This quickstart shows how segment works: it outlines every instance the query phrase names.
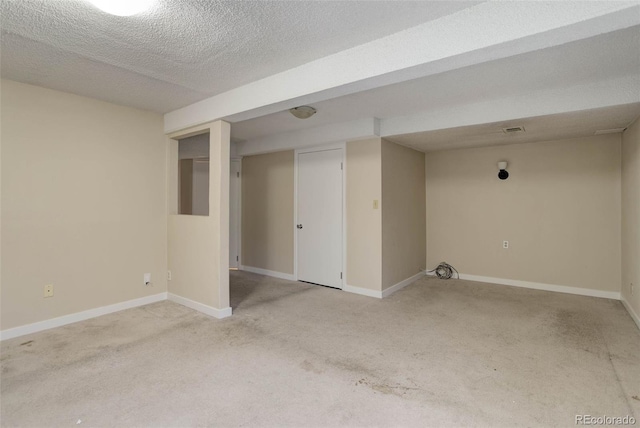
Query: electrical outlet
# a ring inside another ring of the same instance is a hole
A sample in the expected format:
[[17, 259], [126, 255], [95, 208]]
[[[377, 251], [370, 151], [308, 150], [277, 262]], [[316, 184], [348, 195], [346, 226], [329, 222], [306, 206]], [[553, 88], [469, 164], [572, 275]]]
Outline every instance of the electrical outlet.
[[151, 281], [151, 273], [145, 273], [144, 276], [143, 281], [144, 279], [144, 285], [150, 285]]
[[502, 244], [503, 249], [508, 249], [509, 247], [509, 241], [505, 241], [507, 240], [503, 241], [503, 246]]
[[167, 280], [171, 280], [172, 278], [171, 272], [169, 269], [167, 272]]
[[48, 284], [44, 286], [44, 297], [53, 297], [54, 293], [54, 291], [53, 284]]
[[633, 295], [634, 295], [634, 287], [633, 283], [630, 283], [630, 294]]

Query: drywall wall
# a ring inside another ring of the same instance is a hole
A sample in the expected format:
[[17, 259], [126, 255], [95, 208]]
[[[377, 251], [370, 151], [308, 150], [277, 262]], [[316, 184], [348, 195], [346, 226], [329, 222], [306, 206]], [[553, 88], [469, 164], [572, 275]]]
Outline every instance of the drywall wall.
[[242, 161], [242, 198], [241, 257], [242, 265], [287, 274], [294, 274], [294, 150], [244, 157]]
[[[640, 119], [638, 119], [622, 134], [622, 284], [621, 291], [623, 298], [635, 314], [636, 323], [640, 322], [640, 188]], [[631, 284], [633, 284], [633, 294], [631, 294]]]
[[[2, 121], [2, 250], [1, 329], [7, 329], [167, 291], [166, 272], [167, 243], [165, 191], [166, 183], [166, 149], [161, 115], [3, 79], [1, 95]], [[54, 284], [54, 297], [43, 298], [44, 284]], [[147, 272], [152, 273], [152, 286], [144, 286], [142, 275]]]
[[[620, 160], [621, 140], [620, 134], [607, 135], [568, 140], [493, 147], [431, 152], [426, 157], [427, 215], [427, 266], [431, 268], [446, 260], [464, 274], [614, 292], [620, 292], [621, 224]], [[497, 161], [508, 160], [509, 179], [503, 182], [497, 178]], [[502, 249], [503, 240], [509, 240], [509, 249]]]
[[[292, 275], [294, 271], [294, 151], [279, 152], [243, 157], [242, 162], [242, 265]], [[347, 208], [347, 254], [346, 281], [348, 285], [377, 291], [381, 291], [382, 260], [381, 205], [377, 209], [373, 209], [373, 200], [381, 201], [382, 194], [381, 179], [381, 138], [347, 142], [347, 170], [346, 174]]]
[[193, 160], [192, 181], [192, 215], [202, 215], [207, 216], [209, 212], [209, 202], [208, 198], [209, 192], [209, 161]]
[[[347, 255], [346, 280], [347, 285], [377, 291], [382, 291], [382, 181], [381, 140], [380, 137], [347, 142], [347, 181], [346, 185], [347, 213]], [[378, 208], [374, 208], [374, 200], [378, 202]]]
[[[168, 263], [172, 278], [169, 284], [170, 299], [178, 296], [178, 302], [220, 318], [231, 315], [229, 304], [229, 203], [230, 125], [222, 121], [218, 121], [193, 129], [183, 131], [187, 136], [192, 132], [209, 132], [209, 216], [181, 215], [170, 215], [168, 221]], [[178, 144], [174, 141], [169, 141], [169, 158], [178, 160]], [[167, 195], [173, 198], [178, 182], [173, 182], [168, 185]], [[172, 178], [176, 176], [177, 161], [169, 166], [169, 174]], [[174, 140], [182, 137], [174, 135], [169, 136]], [[171, 205], [178, 204], [175, 199]], [[168, 211], [174, 213], [172, 206]]]
[[382, 289], [388, 288], [417, 274], [425, 269], [426, 249], [425, 160], [425, 154], [383, 139], [381, 148], [382, 160]]
[[206, 131], [205, 133], [179, 140], [178, 145], [178, 158], [180, 159], [179, 180], [180, 214], [202, 215], [208, 215], [209, 203], [209, 174], [210, 134]]

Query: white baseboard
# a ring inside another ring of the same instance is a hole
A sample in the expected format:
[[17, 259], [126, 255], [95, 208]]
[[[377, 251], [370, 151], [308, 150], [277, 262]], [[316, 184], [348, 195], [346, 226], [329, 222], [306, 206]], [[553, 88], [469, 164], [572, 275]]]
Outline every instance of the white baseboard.
[[381, 291], [379, 291], [348, 285], [344, 285], [343, 290], [344, 291], [352, 293], [381, 299], [383, 297]]
[[630, 304], [624, 297], [625, 296], [621, 296], [621, 301], [631, 317], [634, 321], [639, 329], [640, 329], [640, 317], [634, 310]]
[[504, 285], [548, 291], [587, 296], [612, 299], [617, 300], [621, 300], [621, 292], [616, 292], [606, 291], [590, 289], [559, 285], [532, 282], [508, 279], [488, 277], [473, 275], [461, 274], [459, 276], [461, 280], [466, 280]]
[[220, 309], [216, 308], [194, 301], [190, 299], [179, 296], [172, 293], [168, 293], [167, 299], [169, 300], [203, 313], [210, 316], [220, 319], [228, 317], [232, 315], [232, 308], [230, 307]]
[[267, 270], [265, 269], [241, 265], [243, 266], [239, 266], [239, 270], [250, 272], [254, 273], [273, 277], [292, 281], [296, 281], [296, 280], [293, 274], [289, 274], [275, 271]]
[[425, 276], [425, 272], [421, 272], [414, 275], [404, 280], [399, 282], [388, 288], [382, 291], [382, 299], [401, 289], [421, 278]]
[[59, 317], [26, 325], [0, 331], [0, 340], [2, 341], [62, 326], [116, 312], [157, 302], [162, 301], [167, 299], [167, 292], [156, 294], [110, 305], [96, 308]]

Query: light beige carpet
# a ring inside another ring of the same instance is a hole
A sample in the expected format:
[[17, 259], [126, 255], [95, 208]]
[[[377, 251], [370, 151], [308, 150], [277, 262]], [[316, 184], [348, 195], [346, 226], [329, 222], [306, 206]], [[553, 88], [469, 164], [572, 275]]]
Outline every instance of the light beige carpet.
[[575, 426], [576, 414], [640, 417], [640, 332], [620, 303], [616, 301], [453, 280], [422, 279], [382, 301], [307, 284], [284, 281], [243, 272], [231, 272], [233, 317], [218, 321], [171, 302], [158, 303], [3, 342], [1, 346], [1, 425], [26, 427], [65, 426], [117, 427], [174, 426], [319, 427], [342, 426]]

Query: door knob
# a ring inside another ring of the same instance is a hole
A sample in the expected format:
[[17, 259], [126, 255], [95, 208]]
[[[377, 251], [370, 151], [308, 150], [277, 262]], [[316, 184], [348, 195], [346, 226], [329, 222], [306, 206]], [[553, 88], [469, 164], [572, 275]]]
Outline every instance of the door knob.
[[303, 228], [302, 224], [298, 224], [297, 227], [298, 229], [302, 229]]

